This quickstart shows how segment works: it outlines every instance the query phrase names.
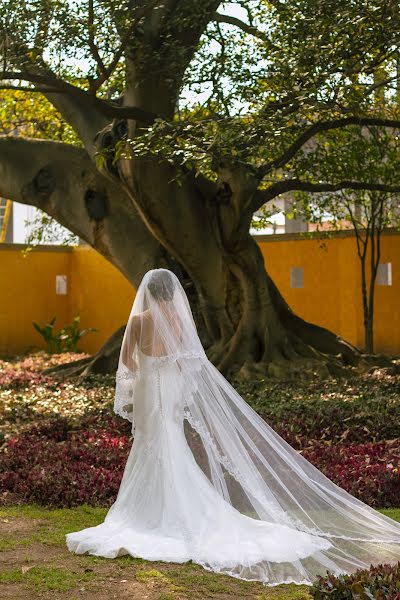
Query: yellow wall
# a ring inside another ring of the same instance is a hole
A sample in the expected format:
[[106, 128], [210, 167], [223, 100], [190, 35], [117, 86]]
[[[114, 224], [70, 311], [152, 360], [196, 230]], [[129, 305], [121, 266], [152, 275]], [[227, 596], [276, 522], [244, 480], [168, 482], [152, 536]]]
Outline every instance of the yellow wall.
[[87, 334], [80, 345], [83, 350], [90, 352], [96, 351], [116, 329], [125, 324], [129, 315], [134, 297], [136, 291], [119, 271], [98, 253], [88, 247], [76, 247], [73, 253], [73, 266], [71, 276], [71, 297], [70, 320], [78, 312], [81, 316], [81, 323], [86, 327], [95, 327], [99, 332]]
[[[96, 252], [88, 247], [65, 248], [61, 247], [37, 247], [24, 258], [22, 252], [25, 246], [17, 245], [0, 244], [0, 355], [13, 355], [33, 346], [41, 348], [47, 347], [32, 325], [33, 320], [42, 325], [56, 315], [56, 330], [71, 322], [74, 315], [81, 314], [81, 327], [94, 327], [99, 330], [83, 338], [80, 346], [84, 351], [95, 352], [114, 331], [125, 322], [129, 314], [134, 296], [134, 290], [118, 270]], [[57, 275], [68, 275], [68, 295], [56, 295], [55, 281]]]
[[22, 254], [23, 246], [16, 248], [12, 245], [0, 244], [0, 354], [5, 355], [11, 355], [36, 345], [43, 347], [40, 336], [32, 326], [32, 321], [36, 321], [40, 324], [53, 317], [57, 317], [56, 323], [61, 325], [66, 323], [69, 313], [70, 296], [56, 296], [55, 291], [55, 278], [57, 274], [70, 274], [72, 252], [67, 250], [59, 251], [55, 249], [42, 250], [30, 252], [25, 259]]
[[392, 286], [388, 287], [384, 286], [377, 286], [375, 298], [375, 315], [377, 326], [375, 330], [375, 344], [378, 351], [400, 354], [400, 235], [395, 236], [385, 236], [381, 252], [381, 263], [392, 262]]
[[[24, 258], [21, 252], [23, 246], [0, 244], [0, 355], [12, 355], [34, 346], [44, 348], [44, 343], [32, 326], [32, 321], [43, 323], [53, 316], [57, 317], [56, 325], [60, 327], [70, 322], [75, 314], [80, 313], [82, 327], [95, 327], [100, 331], [90, 334], [82, 340], [81, 349], [93, 353], [128, 317], [135, 291], [117, 269], [89, 247], [64, 248], [60, 247], [37, 247]], [[363, 331], [359, 265], [354, 237], [346, 234], [324, 241], [300, 238], [294, 235], [261, 236], [257, 238], [269, 272], [285, 298], [294, 311], [305, 319], [329, 328], [359, 347], [363, 347]], [[390, 231], [382, 237], [381, 262], [392, 262], [393, 286], [376, 286], [375, 333], [376, 351], [400, 354], [400, 235]], [[290, 289], [290, 270], [291, 266], [302, 266], [304, 270], [304, 288]], [[55, 295], [55, 275], [68, 275], [68, 295]]]
[[[357, 253], [355, 236], [342, 234], [328, 240], [306, 239], [291, 235], [259, 236], [259, 244], [269, 273], [290, 306], [302, 318], [328, 328], [358, 347], [362, 348], [364, 344], [360, 262]], [[392, 262], [392, 286], [375, 285], [375, 351], [400, 355], [400, 233], [388, 232], [382, 235], [381, 252], [381, 263]], [[290, 270], [291, 266], [302, 266], [304, 270], [304, 287], [292, 289], [290, 285]]]

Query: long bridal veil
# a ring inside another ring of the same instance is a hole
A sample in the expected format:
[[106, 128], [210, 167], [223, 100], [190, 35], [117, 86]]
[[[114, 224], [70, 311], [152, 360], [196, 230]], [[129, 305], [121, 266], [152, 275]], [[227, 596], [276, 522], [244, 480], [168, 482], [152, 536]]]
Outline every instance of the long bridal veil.
[[115, 412], [130, 420], [134, 431], [134, 406], [141, 398], [135, 396], [135, 385], [142, 375], [141, 353], [159, 358], [160, 363], [174, 366], [174, 377], [168, 381], [179, 398], [187, 442], [198, 465], [222, 498], [239, 512], [260, 521], [283, 525], [329, 541], [329, 547], [304, 558], [288, 563], [265, 561], [230, 566], [229, 575], [255, 580], [310, 582], [328, 569], [335, 573], [349, 572], [375, 564], [397, 562], [400, 558], [400, 524], [372, 509], [334, 484], [289, 445], [248, 405], [208, 359], [200, 341], [185, 292], [175, 275], [166, 269], [155, 269], [146, 274], [137, 292], [123, 340], [116, 381]]

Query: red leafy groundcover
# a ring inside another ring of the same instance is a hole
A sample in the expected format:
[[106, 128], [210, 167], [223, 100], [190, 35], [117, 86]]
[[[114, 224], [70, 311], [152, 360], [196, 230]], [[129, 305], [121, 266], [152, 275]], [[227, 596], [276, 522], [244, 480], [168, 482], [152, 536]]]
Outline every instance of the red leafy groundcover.
[[394, 440], [389, 442], [347, 445], [335, 445], [327, 446], [316, 442], [312, 447], [308, 448], [303, 452], [303, 456], [313, 464], [338, 485], [367, 504], [375, 508], [390, 507], [398, 507], [400, 495], [400, 440]]
[[325, 576], [319, 578], [315, 584], [310, 588], [310, 592], [314, 600], [400, 600], [400, 562], [394, 565], [384, 564], [373, 566], [367, 570], [358, 570], [351, 575], [341, 575], [337, 577], [330, 573]]
[[[0, 478], [2, 492], [23, 500], [51, 506], [72, 506], [82, 504], [109, 506], [115, 499], [132, 441], [129, 435], [129, 423], [121, 419], [105, 415], [85, 418], [77, 430], [65, 419], [50, 420], [33, 426], [16, 437], [10, 439], [2, 446], [2, 471]], [[327, 445], [320, 442], [308, 442], [302, 454], [333, 481], [369, 505], [375, 507], [397, 507], [400, 495], [400, 440], [388, 442], [346, 445]]]
[[10, 370], [0, 372], [0, 389], [16, 389], [28, 386], [32, 387], [33, 385], [44, 384], [55, 385], [54, 380], [49, 377], [36, 372], [26, 371], [20, 371]]
[[1, 491], [11, 493], [14, 498], [55, 507], [68, 507], [86, 503], [91, 505], [108, 506], [114, 501], [119, 487], [127, 457], [133, 440], [124, 434], [116, 436], [112, 430], [94, 430], [69, 432], [65, 440], [62, 431], [56, 430], [48, 437], [32, 432], [21, 435], [17, 438], [11, 438], [2, 449], [0, 484]]

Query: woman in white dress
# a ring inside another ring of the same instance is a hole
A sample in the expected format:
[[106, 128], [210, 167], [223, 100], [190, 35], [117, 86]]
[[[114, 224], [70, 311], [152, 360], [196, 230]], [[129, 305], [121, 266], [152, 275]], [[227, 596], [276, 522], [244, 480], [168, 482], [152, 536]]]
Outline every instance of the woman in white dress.
[[370, 508], [334, 484], [292, 448], [257, 415], [209, 361], [199, 339], [185, 292], [174, 274], [166, 269], [153, 269], [145, 275], [137, 292], [123, 340], [116, 379], [115, 412], [132, 422], [134, 440], [125, 468], [117, 498], [100, 525], [66, 535], [69, 551], [113, 558], [125, 554], [146, 559], [181, 563], [191, 560], [207, 569], [247, 580], [260, 581], [267, 585], [287, 583], [309, 584], [328, 570], [336, 574], [349, 573], [372, 564], [394, 563], [400, 560], [400, 524]]

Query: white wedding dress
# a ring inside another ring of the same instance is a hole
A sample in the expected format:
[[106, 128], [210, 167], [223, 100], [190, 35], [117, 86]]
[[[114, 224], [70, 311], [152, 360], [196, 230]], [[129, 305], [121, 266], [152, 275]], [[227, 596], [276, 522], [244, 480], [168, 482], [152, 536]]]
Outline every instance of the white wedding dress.
[[[329, 570], [337, 574], [368, 567], [370, 563], [395, 562], [400, 559], [400, 525], [363, 504], [336, 486], [290, 447], [259, 418], [208, 360], [199, 342], [192, 344], [194, 322], [185, 313], [188, 309], [186, 297], [175, 277], [167, 270], [153, 270], [146, 275], [138, 291], [125, 336], [117, 376], [115, 411], [133, 423], [134, 440], [125, 468], [117, 498], [100, 525], [66, 535], [68, 549], [78, 554], [86, 553], [111, 558], [125, 554], [146, 559], [181, 563], [191, 560], [207, 569], [243, 579], [261, 581], [269, 586], [292, 582], [309, 584]], [[159, 294], [155, 306], [148, 290], [151, 276], [159, 285], [163, 278], [173, 282], [173, 299], [159, 316]], [[138, 323], [151, 310], [151, 344]], [[178, 331], [170, 318], [176, 312], [179, 323], [179, 352], [167, 328]], [[160, 331], [164, 350], [163, 356], [144, 354], [142, 347], [160, 349]]]

